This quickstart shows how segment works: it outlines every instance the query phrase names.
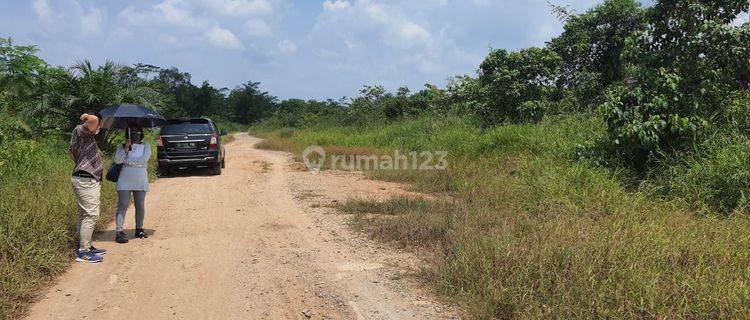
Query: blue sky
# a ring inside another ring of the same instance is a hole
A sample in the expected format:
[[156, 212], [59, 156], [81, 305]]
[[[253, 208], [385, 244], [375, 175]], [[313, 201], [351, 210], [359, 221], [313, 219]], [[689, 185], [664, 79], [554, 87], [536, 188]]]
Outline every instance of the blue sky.
[[[380, 84], [391, 90], [404, 84], [417, 91], [426, 83], [444, 85], [449, 76], [473, 73], [490, 48], [516, 49], [540, 45], [561, 31], [561, 24], [551, 12], [546, 0], [511, 1], [495, 0], [403, 0], [399, 1], [359, 0], [292, 1], [288, 0], [164, 0], [146, 1], [36, 0], [30, 1], [0, 0], [0, 37], [11, 37], [19, 44], [36, 44], [41, 56], [51, 64], [67, 66], [80, 59], [89, 59], [98, 64], [108, 59], [124, 64], [142, 62], [166, 67], [173, 66], [191, 73], [196, 84], [206, 80], [217, 86], [231, 88], [249, 80], [261, 82], [262, 88], [282, 98], [336, 98], [355, 95], [364, 84]], [[583, 11], [599, 2], [595, 0], [557, 0], [551, 2]]]

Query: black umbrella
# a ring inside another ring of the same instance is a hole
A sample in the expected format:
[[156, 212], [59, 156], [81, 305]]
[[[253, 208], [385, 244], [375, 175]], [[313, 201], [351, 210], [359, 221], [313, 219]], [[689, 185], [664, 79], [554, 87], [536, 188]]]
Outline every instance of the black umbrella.
[[107, 129], [125, 129], [132, 125], [136, 125], [145, 128], [152, 128], [165, 125], [167, 123], [166, 119], [154, 111], [146, 107], [132, 104], [120, 104], [109, 106], [99, 112], [101, 114], [102, 118], [100, 127]]

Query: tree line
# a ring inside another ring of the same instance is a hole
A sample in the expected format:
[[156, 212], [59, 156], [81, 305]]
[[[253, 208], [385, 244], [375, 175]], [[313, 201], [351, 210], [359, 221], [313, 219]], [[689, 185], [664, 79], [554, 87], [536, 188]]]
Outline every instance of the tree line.
[[582, 13], [577, 13], [565, 7], [552, 5], [552, 11], [562, 20], [564, 32], [548, 41], [544, 47], [533, 47], [511, 52], [504, 49], [492, 49], [479, 66], [476, 76], [456, 76], [444, 89], [427, 84], [423, 90], [412, 93], [404, 87], [391, 94], [379, 86], [365, 86], [356, 98], [341, 101], [283, 100], [269, 121], [282, 126], [303, 126], [328, 122], [340, 124], [365, 124], [424, 114], [458, 114], [475, 118], [478, 125], [485, 128], [505, 123], [533, 123], [549, 115], [586, 112], [598, 114], [606, 124], [607, 135], [580, 148], [579, 154], [590, 156], [601, 162], [626, 165], [641, 172], [676, 153], [688, 152], [706, 140], [719, 135], [725, 137], [747, 134], [750, 106], [750, 23], [738, 20], [742, 12], [747, 13], [749, 4], [747, 0], [703, 1], [657, 1], [653, 6], [645, 7], [633, 0], [608, 0]]
[[356, 97], [324, 100], [279, 99], [260, 89], [260, 83], [250, 81], [233, 89], [217, 88], [205, 81], [199, 86], [193, 84], [189, 72], [143, 64], [123, 66], [110, 62], [96, 68], [86, 60], [67, 68], [50, 66], [37, 56], [34, 46], [14, 46], [10, 39], [0, 39], [0, 144], [15, 138], [29, 138], [48, 130], [68, 130], [77, 120], [77, 115], [113, 103], [131, 102], [149, 106], [169, 117], [210, 115], [222, 120], [248, 124], [263, 120], [272, 125], [291, 126], [368, 124], [424, 115], [459, 115], [474, 118], [478, 126], [485, 128], [505, 123], [536, 122], [549, 115], [586, 112], [597, 114], [606, 123], [607, 135], [581, 147], [578, 153], [602, 163], [623, 164], [642, 172], [676, 153], [688, 152], [707, 140], [719, 136], [727, 138], [746, 135], [750, 118], [750, 23], [738, 21], [739, 14], [748, 12], [748, 0], [704, 1], [658, 1], [648, 8], [633, 0], [608, 0], [581, 14], [554, 4], [551, 9], [562, 21], [564, 32], [548, 41], [544, 47], [533, 47], [510, 52], [504, 49], [492, 49], [478, 67], [477, 74], [453, 77], [443, 89], [429, 84], [415, 93], [404, 87], [390, 93], [380, 86], [365, 86]]
[[205, 80], [199, 87], [191, 82], [191, 75], [176, 68], [166, 68], [140, 63], [130, 66], [120, 65], [110, 61], [96, 67], [87, 59], [68, 67], [52, 66], [37, 56], [37, 47], [15, 45], [10, 38], [0, 38], [0, 149], [17, 140], [35, 139], [68, 131], [77, 124], [79, 115], [85, 112], [97, 111], [108, 105], [122, 103], [134, 103], [152, 108], [168, 118], [210, 116], [220, 122], [235, 122], [241, 124], [248, 124], [271, 115], [277, 103], [277, 98], [260, 89], [260, 83], [249, 81], [233, 89], [215, 87]]

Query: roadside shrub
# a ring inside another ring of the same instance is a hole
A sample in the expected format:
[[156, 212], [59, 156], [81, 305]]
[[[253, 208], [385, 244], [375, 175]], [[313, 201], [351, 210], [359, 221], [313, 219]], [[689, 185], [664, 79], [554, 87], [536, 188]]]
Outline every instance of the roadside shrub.
[[675, 103], [688, 99], [677, 89], [682, 78], [678, 75], [661, 70], [661, 73], [642, 79], [650, 84], [631, 88], [624, 86], [616, 87], [608, 93], [607, 100], [600, 108], [608, 126], [610, 142], [616, 146], [617, 156], [627, 163], [642, 169], [652, 159], [663, 156], [663, 152], [683, 148], [693, 142], [695, 137], [703, 131], [709, 125], [706, 119], [694, 113], [686, 112]]
[[488, 100], [487, 89], [477, 77], [473, 77], [466, 75], [451, 77], [443, 93], [444, 98], [440, 100], [440, 106], [438, 114], [451, 114], [460, 116], [466, 118], [472, 118], [475, 123], [480, 124], [476, 110], [483, 110], [487, 109]]
[[721, 130], [731, 135], [736, 135], [738, 134], [743, 135], [750, 134], [750, 90], [739, 92], [735, 92], [731, 98], [730, 102], [721, 120], [722, 124]]
[[733, 142], [717, 142], [709, 140], [701, 145], [701, 149], [705, 151], [676, 160], [677, 163], [666, 166], [662, 172], [655, 173], [653, 179], [657, 184], [665, 186], [665, 194], [671, 197], [677, 197], [683, 200], [690, 208], [703, 215], [724, 215], [732, 213], [748, 213], [750, 208], [750, 166], [750, 141], [746, 140]]
[[214, 117], [210, 118], [217, 124], [219, 130], [224, 130], [228, 132], [229, 133], [236, 132], [245, 131], [246, 127], [245, 125], [228, 120], [223, 117]]
[[[6, 146], [9, 151], [0, 157], [0, 222], [0, 318], [13, 318], [21, 313], [26, 304], [40, 293], [39, 286], [64, 270], [71, 260], [75, 245], [74, 240], [77, 208], [70, 184], [70, 173], [73, 165], [67, 153], [67, 143], [51, 138], [42, 141], [24, 140], [16, 140]], [[113, 216], [112, 208], [116, 202], [116, 194], [113, 183], [103, 182], [101, 192], [102, 204], [101, 225], [106, 224]]]
[[279, 137], [286, 139], [291, 138], [294, 134], [294, 130], [290, 128], [284, 128], [279, 131]]
[[660, 1], [648, 10], [645, 30], [630, 38], [623, 54], [628, 63], [627, 82], [613, 88], [600, 108], [607, 123], [611, 142], [625, 161], [643, 170], [655, 159], [663, 159], [676, 150], [684, 150], [705, 138], [709, 130], [719, 130], [734, 95], [750, 88], [750, 65], [744, 62], [750, 61], [750, 23], [739, 26], [732, 25], [739, 13], [748, 11], [749, 1], [739, 0], [712, 2], [692, 1]]
[[572, 92], [579, 102], [577, 111], [587, 110], [590, 105], [597, 105], [602, 102], [605, 90], [612, 84], [623, 80], [625, 69], [621, 56], [628, 38], [645, 27], [644, 21], [645, 11], [641, 4], [634, 0], [607, 0], [581, 14], [575, 14], [563, 7], [553, 6], [553, 10], [564, 21], [562, 34], [548, 41], [548, 47], [556, 52], [563, 59], [560, 74], [557, 80], [557, 85], [560, 89]]
[[541, 118], [544, 113], [547, 99], [553, 88], [552, 86], [561, 62], [560, 57], [552, 50], [533, 47], [510, 53], [503, 49], [492, 50], [479, 67], [479, 80], [487, 95], [487, 103], [475, 105], [476, 111], [484, 126], [491, 126], [506, 121], [516, 122], [535, 121]]

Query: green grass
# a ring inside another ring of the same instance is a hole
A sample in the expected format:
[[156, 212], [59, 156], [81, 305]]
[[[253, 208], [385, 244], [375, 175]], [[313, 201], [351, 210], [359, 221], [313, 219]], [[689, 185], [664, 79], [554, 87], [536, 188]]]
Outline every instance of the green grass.
[[[594, 117], [582, 114], [548, 119], [537, 125], [503, 125], [483, 132], [462, 119], [423, 118], [367, 127], [262, 130], [256, 127], [252, 132], [268, 138], [265, 147], [300, 152], [306, 145], [317, 144], [344, 154], [347, 148], [387, 152], [391, 150], [448, 150], [451, 167], [444, 171], [373, 171], [365, 173], [374, 178], [410, 182], [415, 190], [450, 196], [427, 200], [397, 198], [381, 202], [365, 199], [353, 199], [338, 206], [340, 210], [354, 215], [356, 224], [373, 237], [430, 253], [432, 262], [425, 275], [438, 291], [479, 319], [504, 318], [750, 318], [750, 222], [745, 214], [713, 215], [698, 210], [688, 195], [691, 189], [681, 192], [677, 188], [693, 185], [704, 192], [720, 192], [727, 184], [721, 181], [739, 181], [742, 176], [721, 180], [716, 173], [736, 167], [723, 159], [737, 154], [730, 152], [709, 152], [698, 161], [685, 160], [680, 168], [672, 163], [671, 188], [665, 188], [665, 176], [661, 175], [633, 190], [629, 171], [603, 168], [572, 160], [576, 145], [595, 139], [605, 131], [602, 124]], [[717, 177], [712, 184], [700, 184], [700, 176]], [[713, 169], [695, 170], [696, 163], [702, 163]]]
[[691, 209], [706, 216], [717, 215], [745, 215], [750, 213], [750, 182], [750, 139], [743, 136], [732, 136], [709, 139], [697, 148], [700, 152], [676, 158], [662, 170], [657, 171], [652, 175], [652, 179], [657, 186], [661, 187], [663, 194], [678, 194]]
[[212, 117], [212, 119], [216, 123], [219, 130], [224, 130], [229, 133], [246, 131], [247, 127], [248, 126], [241, 124], [223, 119], [220, 117]]
[[222, 138], [222, 143], [229, 143], [237, 139], [235, 137], [233, 134], [230, 134], [223, 137]]
[[[10, 155], [0, 160], [0, 319], [20, 317], [30, 302], [42, 292], [45, 285], [71, 263], [76, 245], [76, 235], [75, 228], [77, 213], [77, 207], [71, 185], [70, 176], [73, 165], [67, 151], [68, 143], [51, 138], [44, 141], [16, 141], [8, 150]], [[113, 183], [106, 181], [102, 183], [101, 197], [102, 205], [98, 229], [105, 225], [113, 219], [117, 198]], [[150, 170], [151, 178], [155, 177], [155, 161], [152, 161]], [[105, 171], [111, 161], [105, 159]]]

